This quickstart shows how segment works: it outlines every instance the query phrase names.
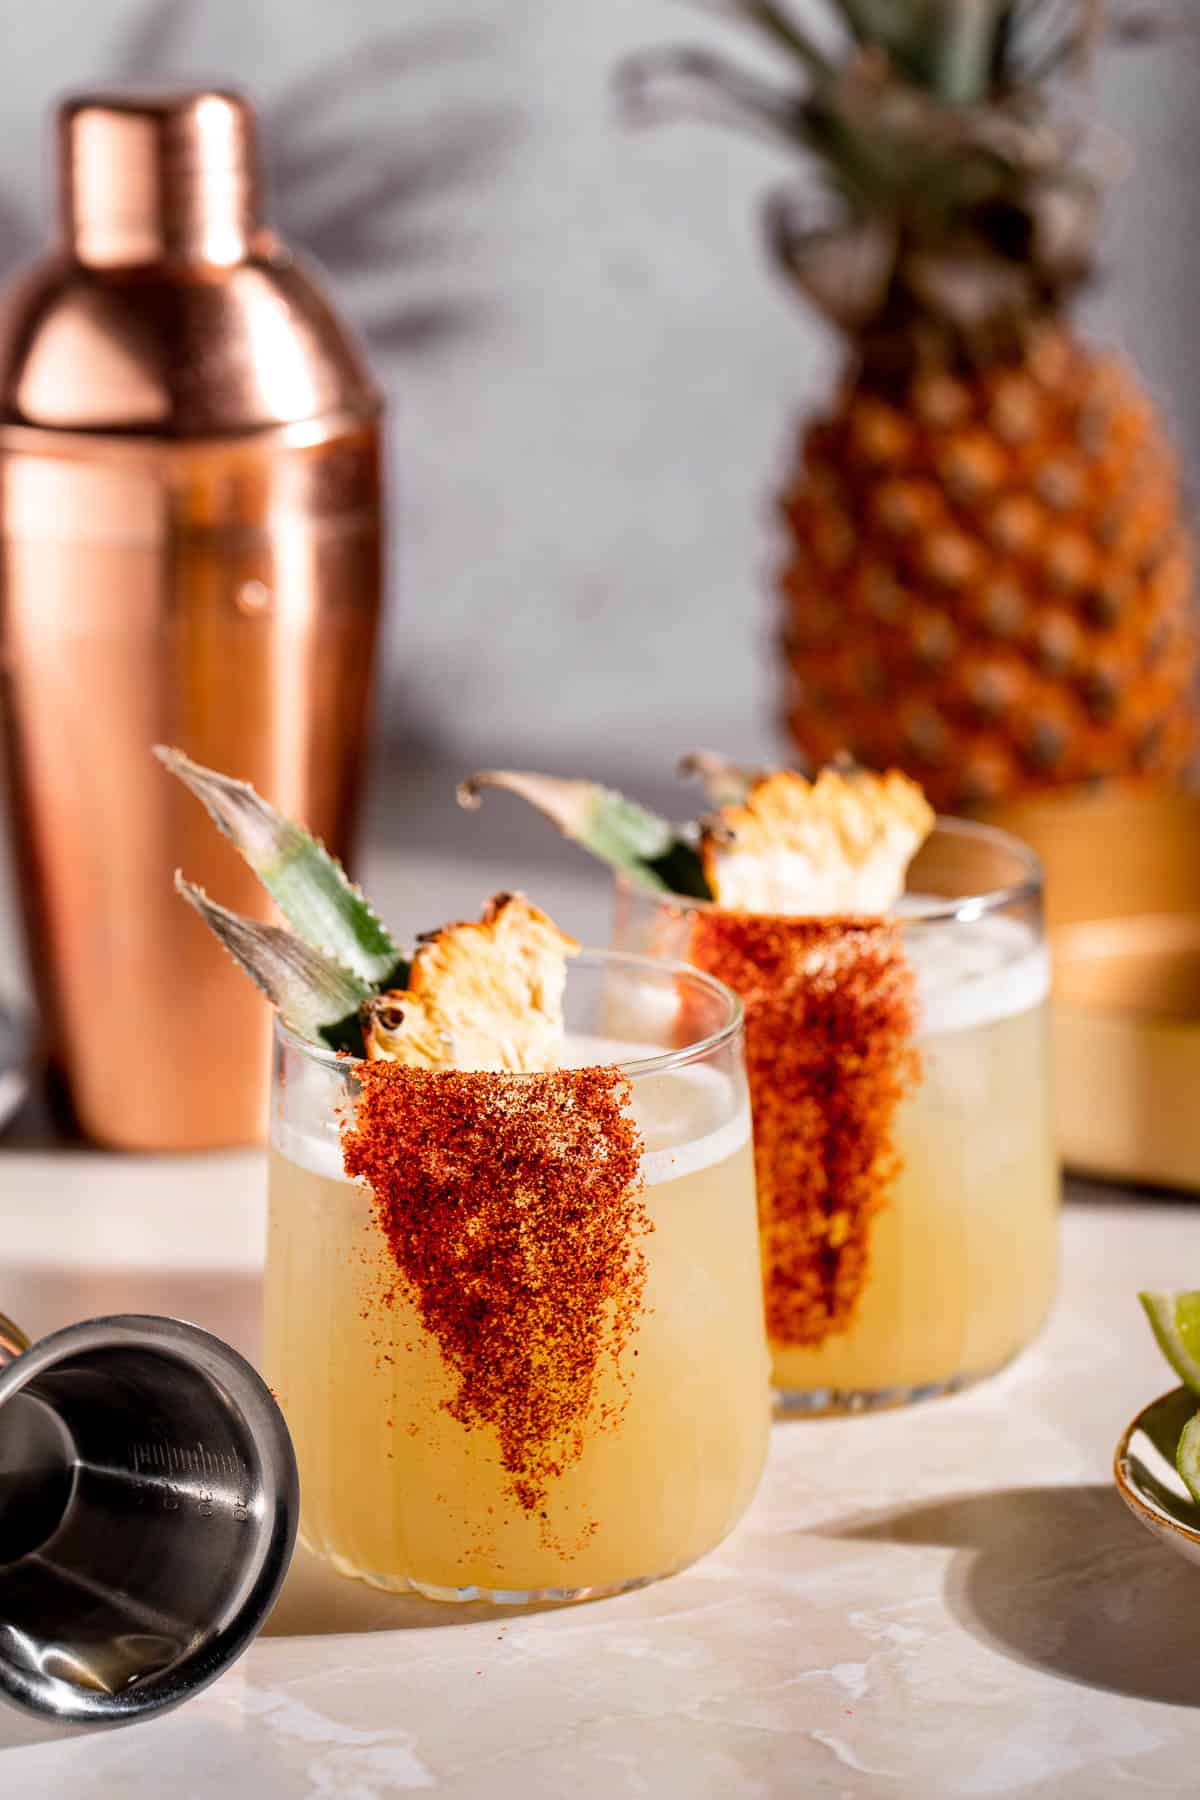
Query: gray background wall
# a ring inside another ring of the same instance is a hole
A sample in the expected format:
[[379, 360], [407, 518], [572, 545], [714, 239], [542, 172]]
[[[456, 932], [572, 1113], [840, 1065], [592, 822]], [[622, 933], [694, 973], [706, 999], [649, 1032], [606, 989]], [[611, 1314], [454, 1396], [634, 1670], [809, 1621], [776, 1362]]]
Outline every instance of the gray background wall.
[[[265, 107], [276, 218], [292, 241], [322, 257], [343, 306], [364, 330], [391, 399], [398, 528], [380, 732], [417, 762], [459, 767], [500, 757], [606, 770], [613, 778], [669, 764], [677, 748], [702, 740], [753, 752], [771, 736], [771, 612], [762, 577], [771, 549], [769, 496], [798, 417], [828, 388], [835, 350], [824, 330], [766, 275], [756, 233], [759, 195], [785, 164], [759, 145], [699, 125], [631, 132], [616, 121], [608, 80], [613, 63], [633, 45], [721, 29], [694, 9], [660, 0], [212, 0], [59, 0], [25, 9], [0, 82], [0, 270], [29, 253], [49, 203], [44, 119], [56, 91], [103, 76], [238, 79]], [[1137, 167], [1113, 199], [1107, 248], [1111, 274], [1088, 308], [1093, 325], [1134, 352], [1193, 462], [1200, 453], [1200, 392], [1193, 377], [1192, 297], [1200, 270], [1200, 117], [1196, 52], [1178, 45], [1129, 55], [1106, 69], [1094, 113], [1136, 150]]]
[[[346, 312], [360, 327], [391, 398], [397, 529], [365, 877], [400, 931], [473, 910], [492, 888], [523, 881], [572, 928], [591, 938], [604, 933], [604, 880], [525, 809], [497, 798], [474, 820], [452, 807], [452, 779], [484, 760], [594, 773], [685, 812], [669, 774], [679, 749], [703, 742], [757, 757], [773, 742], [772, 610], [763, 579], [771, 548], [770, 494], [800, 418], [829, 388], [838, 355], [832, 338], [765, 274], [756, 225], [760, 194], [785, 165], [759, 145], [699, 125], [631, 132], [615, 120], [609, 72], [626, 49], [719, 26], [672, 0], [288, 0], [51, 0], [22, 9], [0, 80], [0, 279], [38, 247], [50, 213], [47, 113], [58, 92], [101, 79], [238, 80], [263, 106], [276, 221], [293, 244], [319, 257]], [[1105, 279], [1085, 310], [1094, 331], [1129, 348], [1172, 421], [1190, 467], [1200, 465], [1200, 384], [1194, 373], [1193, 295], [1200, 283], [1200, 54], [1181, 42], [1109, 61], [1095, 97], [1094, 118], [1130, 145], [1137, 162], [1109, 207]], [[10, 890], [0, 846], [0, 990], [22, 986]]]

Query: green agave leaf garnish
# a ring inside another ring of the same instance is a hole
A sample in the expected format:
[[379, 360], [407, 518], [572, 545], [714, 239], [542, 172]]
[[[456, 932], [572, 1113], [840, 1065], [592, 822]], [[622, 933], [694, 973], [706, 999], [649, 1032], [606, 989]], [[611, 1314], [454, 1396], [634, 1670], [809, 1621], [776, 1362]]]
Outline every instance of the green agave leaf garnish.
[[490, 786], [515, 793], [549, 818], [566, 837], [578, 842], [593, 854], [647, 886], [695, 898], [711, 897], [697, 849], [668, 821], [613, 790], [591, 781], [562, 779], [528, 771], [486, 770], [474, 774], [458, 786], [458, 803], [471, 810], [479, 807], [481, 790]]
[[200, 887], [176, 873], [175, 890], [194, 907], [211, 931], [267, 997], [285, 1023], [299, 1035], [311, 1040], [321, 1038], [337, 1047], [354, 1048], [354, 1028], [361, 1003], [375, 992], [374, 985], [355, 975], [287, 929], [247, 918], [213, 902]]
[[391, 984], [404, 957], [364, 897], [332, 855], [301, 825], [287, 818], [259, 796], [253, 786], [196, 763], [179, 750], [160, 745], [154, 751], [161, 762], [199, 798], [220, 830], [228, 837], [264, 885], [292, 927], [310, 946], [367, 984], [366, 992]]

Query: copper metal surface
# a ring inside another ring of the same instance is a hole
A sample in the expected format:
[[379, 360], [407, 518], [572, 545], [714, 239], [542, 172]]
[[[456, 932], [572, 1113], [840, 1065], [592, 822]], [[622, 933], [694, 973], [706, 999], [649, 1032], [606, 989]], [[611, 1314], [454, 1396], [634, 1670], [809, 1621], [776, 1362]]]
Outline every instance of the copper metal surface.
[[81, 94], [67, 101], [58, 113], [60, 198], [65, 235], [79, 261], [98, 268], [147, 264], [179, 257], [228, 266], [244, 259], [259, 218], [259, 182], [252, 113], [239, 96], [219, 91], [165, 93], [134, 96]]
[[255, 190], [244, 109], [226, 96], [67, 102], [60, 131], [67, 245], [20, 284], [0, 334], [0, 682], [30, 954], [51, 1044], [84, 1130], [101, 1141], [131, 1147], [186, 1147], [245, 1141], [260, 1135], [265, 1117], [269, 1024], [266, 1007], [171, 889], [179, 865], [228, 905], [265, 917], [263, 892], [193, 800], [149, 755], [156, 740], [247, 779], [347, 857], [352, 844], [381, 587], [379, 402], [355, 350], [317, 291], [255, 223], [248, 209]]
[[1081, 1172], [1200, 1191], [1200, 795], [1142, 785], [1116, 785], [1093, 793], [1054, 794], [1006, 812], [1001, 822], [1033, 844], [1046, 864], [1048, 922], [1053, 956], [1057, 1110], [1060, 1144], [1066, 1163]]
[[0, 1313], [0, 1368], [29, 1347], [29, 1340], [21, 1330], [4, 1315]]

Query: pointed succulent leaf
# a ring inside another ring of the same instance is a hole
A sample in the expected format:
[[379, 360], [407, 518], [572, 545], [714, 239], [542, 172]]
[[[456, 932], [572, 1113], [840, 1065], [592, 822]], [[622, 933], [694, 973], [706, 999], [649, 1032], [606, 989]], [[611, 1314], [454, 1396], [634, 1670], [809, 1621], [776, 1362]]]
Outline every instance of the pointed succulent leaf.
[[743, 803], [755, 782], [767, 774], [766, 770], [736, 763], [717, 752], [698, 750], [685, 754], [680, 760], [677, 771], [681, 779], [698, 779], [703, 783], [709, 803], [715, 807]]
[[596, 782], [558, 778], [527, 771], [489, 770], [475, 773], [459, 785], [458, 803], [471, 811], [479, 806], [481, 789], [494, 787], [515, 793], [550, 819], [563, 834], [580, 842], [606, 860], [641, 864], [667, 850], [675, 834], [670, 823]]
[[246, 918], [213, 902], [202, 889], [176, 872], [175, 889], [196, 911], [229, 953], [251, 977], [290, 1028], [307, 1039], [316, 1040], [329, 1028], [344, 1025], [375, 989], [285, 928]]
[[310, 944], [374, 987], [388, 981], [402, 954], [358, 888], [352, 884], [339, 863], [309, 832], [265, 802], [248, 782], [236, 780], [198, 764], [178, 750], [156, 745], [157, 758], [199, 798], [220, 830], [229, 838], [256, 874], [297, 933]]
[[942, 0], [934, 9], [936, 26], [932, 54], [929, 61], [929, 77], [932, 90], [942, 101], [955, 106], [975, 105], [986, 101], [992, 86], [997, 39], [1001, 32], [1008, 7], [1003, 0]]
[[1005, 33], [1013, 0], [836, 0], [839, 11], [859, 46], [883, 49], [897, 70], [909, 80], [949, 105], [975, 104], [986, 98], [991, 90], [999, 42]]
[[525, 771], [488, 770], [473, 775], [458, 787], [459, 803], [470, 810], [478, 807], [481, 789], [494, 786], [515, 793], [549, 818], [564, 835], [574, 840], [602, 860], [649, 886], [696, 895], [695, 882], [704, 880], [697, 850], [666, 820], [596, 782], [556, 778]]
[[814, 220], [805, 195], [788, 186], [768, 194], [763, 216], [769, 250], [778, 269], [799, 287], [826, 317], [846, 332], [854, 332], [880, 313], [897, 260], [897, 233], [879, 218], [862, 219]]
[[680, 835], [676, 837], [667, 852], [653, 860], [647, 867], [652, 878], [674, 894], [693, 899], [710, 900], [714, 897], [706, 876], [697, 844], [691, 838]]
[[796, 57], [810, 73], [822, 79], [829, 79], [834, 71], [831, 62], [816, 40], [772, 0], [731, 0], [731, 8], [761, 30], [776, 47]]
[[632, 54], [617, 68], [616, 91], [631, 121], [652, 123], [672, 116], [707, 116], [745, 128], [795, 148], [796, 144], [812, 147], [803, 96], [763, 80], [726, 57], [698, 47], [665, 47]]

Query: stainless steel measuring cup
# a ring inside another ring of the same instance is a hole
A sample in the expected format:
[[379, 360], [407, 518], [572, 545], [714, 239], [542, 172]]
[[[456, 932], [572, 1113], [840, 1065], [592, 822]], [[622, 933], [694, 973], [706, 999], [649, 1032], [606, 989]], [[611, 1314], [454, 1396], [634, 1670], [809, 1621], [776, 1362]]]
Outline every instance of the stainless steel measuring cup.
[[92, 1728], [129, 1722], [173, 1707], [215, 1679], [245, 1648], [266, 1617], [289, 1565], [298, 1519], [298, 1476], [289, 1433], [272, 1395], [250, 1365], [221, 1340], [195, 1326], [166, 1318], [128, 1315], [90, 1320], [54, 1333], [32, 1345], [0, 1315], [0, 1696], [41, 1717]]

